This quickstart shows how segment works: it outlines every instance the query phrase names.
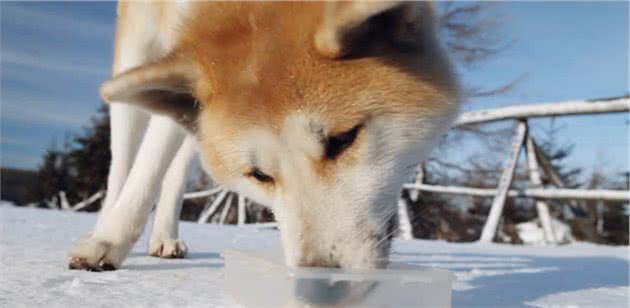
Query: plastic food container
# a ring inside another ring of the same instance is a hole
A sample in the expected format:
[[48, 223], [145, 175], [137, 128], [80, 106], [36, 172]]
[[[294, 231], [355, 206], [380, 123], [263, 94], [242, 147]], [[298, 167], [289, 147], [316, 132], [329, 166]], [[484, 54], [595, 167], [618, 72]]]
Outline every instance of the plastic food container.
[[238, 303], [246, 307], [450, 307], [452, 282], [455, 276], [446, 270], [430, 268], [402, 263], [393, 262], [385, 269], [372, 270], [367, 272], [346, 272], [340, 269], [304, 267], [291, 268], [284, 265], [282, 254], [274, 251], [247, 251], [230, 249], [223, 252], [225, 263], [225, 290]]

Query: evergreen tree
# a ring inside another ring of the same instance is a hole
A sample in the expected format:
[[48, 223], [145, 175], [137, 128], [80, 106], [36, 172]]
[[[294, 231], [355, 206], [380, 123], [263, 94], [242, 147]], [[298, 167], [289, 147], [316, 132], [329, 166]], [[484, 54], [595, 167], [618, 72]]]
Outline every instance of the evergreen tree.
[[111, 159], [110, 146], [110, 125], [108, 109], [104, 106], [99, 109], [97, 116], [93, 118], [89, 126], [85, 128], [83, 133], [74, 138], [74, 145], [72, 149], [65, 154], [69, 158], [71, 184], [73, 188], [73, 193], [79, 201], [87, 198], [99, 190], [104, 190], [106, 186], [108, 172]]
[[[71, 204], [79, 202], [89, 197], [100, 190], [105, 189], [110, 162], [110, 134], [109, 115], [107, 107], [103, 106], [99, 109], [97, 114], [84, 129], [81, 133], [71, 138], [71, 141], [66, 140], [62, 149], [58, 150], [55, 142], [44, 155], [42, 164], [37, 168], [38, 180], [35, 200], [50, 200], [58, 197], [61, 191], [65, 192], [68, 200]], [[97, 201], [89, 210], [95, 210], [99, 208]]]
[[[576, 188], [581, 185], [579, 178], [582, 172], [581, 168], [569, 168], [566, 164], [565, 160], [572, 152], [575, 145], [567, 143], [561, 144], [558, 140], [557, 135], [563, 128], [556, 124], [555, 118], [552, 118], [547, 129], [543, 129], [543, 134], [539, 139], [538, 148], [547, 159], [562, 181], [566, 188]], [[545, 182], [549, 183], [550, 179], [547, 178]]]
[[64, 157], [63, 151], [58, 150], [55, 142], [54, 142], [50, 149], [46, 151], [43, 158], [43, 162], [40, 166], [37, 172], [38, 182], [38, 186], [36, 192], [36, 199], [42, 201], [51, 199], [55, 196], [62, 190], [66, 190], [68, 186], [68, 174], [66, 166], [67, 161]]

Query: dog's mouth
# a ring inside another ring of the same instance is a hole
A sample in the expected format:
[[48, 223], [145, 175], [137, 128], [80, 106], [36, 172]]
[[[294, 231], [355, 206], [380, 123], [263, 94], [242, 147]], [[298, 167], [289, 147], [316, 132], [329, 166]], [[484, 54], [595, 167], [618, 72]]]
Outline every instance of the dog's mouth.
[[282, 216], [280, 220], [280, 228], [286, 265], [290, 267], [312, 267], [339, 268], [344, 271], [359, 272], [385, 268], [389, 263], [389, 258], [392, 241], [398, 231], [398, 219], [396, 209], [387, 209], [383, 218], [376, 220], [373, 213], [370, 217], [349, 216], [346, 220], [339, 217], [333, 221], [317, 218], [306, 221], [301, 217], [292, 221], [290, 216]]

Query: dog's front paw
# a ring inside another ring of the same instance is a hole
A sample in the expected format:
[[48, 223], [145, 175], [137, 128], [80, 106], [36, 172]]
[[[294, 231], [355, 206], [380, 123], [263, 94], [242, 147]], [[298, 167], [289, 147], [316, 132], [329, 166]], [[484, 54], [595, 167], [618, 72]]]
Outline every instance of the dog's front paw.
[[115, 270], [120, 267], [132, 246], [132, 243], [123, 243], [121, 244], [95, 237], [90, 237], [81, 241], [71, 250], [68, 263], [69, 269], [78, 270], [97, 271], [95, 272]]
[[187, 253], [187, 247], [183, 241], [175, 239], [168, 238], [166, 239], [152, 239], [150, 242], [149, 255], [162, 258], [184, 258]]

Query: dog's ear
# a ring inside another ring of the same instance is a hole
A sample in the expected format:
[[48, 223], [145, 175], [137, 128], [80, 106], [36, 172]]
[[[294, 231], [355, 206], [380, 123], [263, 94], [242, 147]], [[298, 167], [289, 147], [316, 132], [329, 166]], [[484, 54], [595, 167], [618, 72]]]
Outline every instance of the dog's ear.
[[122, 73], [103, 83], [100, 89], [101, 96], [104, 101], [111, 103], [124, 103], [134, 105], [151, 112], [169, 116], [190, 131], [194, 131], [199, 107], [195, 98], [192, 93], [198, 77], [198, 73], [195, 66], [189, 61], [181, 57], [168, 57], [159, 61], [141, 66]]
[[435, 30], [432, 4], [426, 1], [418, 2], [394, 1], [349, 1], [347, 2], [326, 2], [324, 9], [323, 19], [315, 34], [314, 41], [316, 49], [324, 56], [332, 58], [359, 56], [371, 47], [381, 48], [385, 45], [399, 49], [408, 50], [414, 50], [420, 48], [427, 35], [432, 36]]

